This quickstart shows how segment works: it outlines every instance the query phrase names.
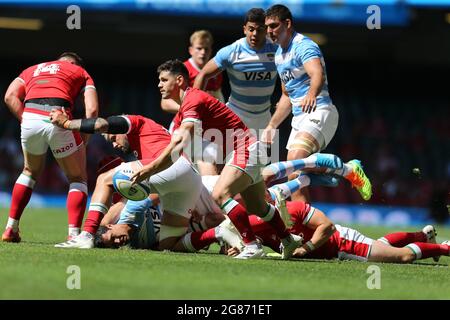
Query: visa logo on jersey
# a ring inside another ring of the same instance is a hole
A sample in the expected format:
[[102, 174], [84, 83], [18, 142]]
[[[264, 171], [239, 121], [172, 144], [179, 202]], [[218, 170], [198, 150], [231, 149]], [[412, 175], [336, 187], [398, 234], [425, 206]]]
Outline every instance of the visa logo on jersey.
[[280, 77], [281, 81], [285, 84], [289, 81], [294, 79], [295, 77], [293, 73], [289, 70], [285, 71], [280, 75]]
[[54, 64], [46, 65], [46, 63], [43, 63], [39, 64], [33, 74], [34, 77], [39, 75], [40, 73], [44, 72], [48, 72], [51, 74], [56, 74], [60, 69], [60, 65], [58, 64]]
[[263, 80], [271, 80], [272, 78], [271, 74], [270, 72], [266, 72], [262, 71], [260, 72], [244, 72], [245, 78], [247, 80], [256, 81]]

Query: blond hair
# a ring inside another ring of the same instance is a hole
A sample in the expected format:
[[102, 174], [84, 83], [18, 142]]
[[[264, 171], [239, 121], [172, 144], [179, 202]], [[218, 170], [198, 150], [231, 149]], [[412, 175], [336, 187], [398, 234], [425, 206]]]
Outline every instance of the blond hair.
[[196, 40], [205, 41], [209, 44], [208, 45], [212, 46], [213, 42], [213, 37], [211, 33], [207, 30], [197, 30], [199, 31], [195, 31], [190, 37], [190, 44], [193, 45]]

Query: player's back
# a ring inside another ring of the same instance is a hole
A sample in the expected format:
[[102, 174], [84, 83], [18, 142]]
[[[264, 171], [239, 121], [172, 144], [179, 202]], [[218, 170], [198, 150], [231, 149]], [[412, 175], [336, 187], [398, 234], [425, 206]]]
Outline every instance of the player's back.
[[148, 118], [138, 115], [125, 115], [124, 117], [129, 121], [130, 127], [127, 135], [131, 150], [134, 152], [137, 159], [145, 159], [149, 160], [156, 159], [167, 146], [170, 143], [171, 137], [168, 131], [163, 126]]
[[89, 85], [93, 86], [93, 80], [83, 68], [67, 61], [56, 60], [38, 64], [30, 67], [23, 71], [19, 77], [26, 84], [26, 94], [25, 101], [32, 99], [43, 98], [61, 98], [67, 100], [72, 106], [74, 101], [82, 89]]

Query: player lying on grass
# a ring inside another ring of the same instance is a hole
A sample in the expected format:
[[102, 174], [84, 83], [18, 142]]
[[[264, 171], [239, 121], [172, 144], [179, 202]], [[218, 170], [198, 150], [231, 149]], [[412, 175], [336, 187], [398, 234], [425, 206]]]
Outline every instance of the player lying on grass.
[[[87, 119], [69, 119], [63, 108], [62, 111], [52, 110], [51, 114], [51, 122], [56, 125], [65, 129], [79, 131], [85, 133], [104, 133], [107, 140], [112, 141], [113, 147], [136, 156], [137, 160], [131, 162], [123, 163], [118, 167], [103, 173], [98, 176], [95, 189], [91, 199], [88, 215], [83, 228], [83, 233], [71, 240], [55, 246], [62, 248], [92, 248], [94, 244], [94, 236], [98, 229], [103, 215], [109, 210], [111, 197], [114, 192], [112, 178], [116, 170], [127, 170], [135, 172], [158, 157], [166, 148], [173, 143], [172, 138], [166, 129], [152, 120], [141, 116], [131, 115], [113, 116], [106, 119], [101, 118]], [[201, 178], [191, 162], [184, 156], [180, 156], [175, 162], [169, 163], [157, 173], [147, 178], [146, 182], [150, 187], [152, 193], [158, 193], [165, 210], [165, 214], [161, 222], [160, 240], [159, 245], [160, 249], [177, 250], [182, 250], [184, 237], [188, 228], [190, 212], [194, 207], [200, 195], [202, 187]]]
[[[294, 251], [293, 257], [300, 258], [329, 259], [334, 258], [376, 262], [407, 263], [417, 260], [431, 257], [436, 258], [442, 255], [449, 255], [450, 241], [445, 241], [441, 244], [436, 244], [436, 232], [434, 227], [430, 225], [417, 232], [398, 232], [386, 235], [378, 240], [374, 240], [353, 229], [333, 223], [322, 211], [306, 203], [299, 201], [282, 201], [278, 206], [283, 207], [290, 217], [289, 232], [303, 237], [303, 245]], [[277, 238], [275, 233], [268, 224], [256, 216], [252, 215], [250, 221], [253, 230], [263, 245], [270, 247], [276, 252], [280, 252], [281, 243]], [[321, 184], [329, 185], [337, 185], [335, 178], [328, 176], [330, 182], [326, 183], [327, 176], [323, 176], [319, 179]], [[319, 177], [309, 174], [307, 179], [301, 187], [308, 185]], [[233, 256], [240, 251], [236, 248], [228, 249], [228, 254]], [[269, 188], [272, 198], [276, 197]]]
[[[120, 197], [119, 193], [113, 193], [113, 204], [101, 222], [99, 231], [96, 238], [96, 245], [103, 247], [120, 247], [128, 244], [133, 248], [158, 250], [159, 236], [162, 216], [164, 211], [160, 203], [158, 194], [151, 194], [148, 199], [140, 201], [131, 201]], [[195, 252], [215, 242], [226, 243], [232, 246], [241, 247], [242, 243], [238, 232], [216, 204], [204, 186], [190, 218], [189, 228], [182, 242], [184, 246], [177, 251]], [[106, 157], [101, 163], [98, 173], [107, 172], [120, 164], [120, 158]], [[206, 182], [209, 177], [204, 177]]]

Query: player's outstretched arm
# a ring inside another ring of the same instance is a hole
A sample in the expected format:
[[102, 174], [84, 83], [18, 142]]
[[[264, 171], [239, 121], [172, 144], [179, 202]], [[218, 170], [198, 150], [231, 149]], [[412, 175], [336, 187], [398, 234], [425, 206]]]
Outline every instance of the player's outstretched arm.
[[215, 59], [211, 59], [202, 69], [196, 77], [194, 82], [193, 87], [198, 89], [205, 90], [208, 79], [209, 79], [213, 77], [222, 72], [222, 71], [217, 65], [214, 60]]
[[137, 172], [132, 176], [130, 180], [134, 183], [138, 183], [149, 178], [151, 176], [170, 167], [181, 155], [184, 148], [189, 144], [194, 133], [194, 122], [184, 122], [174, 133], [172, 136], [172, 140], [159, 156], [159, 157], [150, 163], [144, 166], [141, 170]]
[[269, 123], [262, 134], [261, 141], [268, 143], [272, 143], [275, 135], [275, 131], [283, 121], [287, 118], [290, 113], [292, 109], [292, 105], [290, 101], [289, 96], [283, 84], [282, 86], [282, 94], [278, 103], [277, 102], [277, 107], [275, 113], [273, 114]]
[[310, 229], [315, 230], [313, 236], [309, 241], [305, 243], [299, 248], [294, 251], [294, 256], [301, 257], [308, 253], [313, 251], [323, 245], [331, 236], [336, 230], [334, 225], [330, 219], [321, 211], [319, 209], [315, 208], [313, 213], [309, 220], [306, 224], [306, 227]]
[[124, 117], [120, 116], [111, 116], [106, 119], [102, 118], [76, 119], [69, 120], [69, 117], [64, 108], [60, 110], [54, 109], [50, 112], [50, 119], [53, 124], [64, 129], [69, 130], [92, 134], [95, 133], [100, 133], [123, 134], [127, 133], [129, 129], [129, 123]]

